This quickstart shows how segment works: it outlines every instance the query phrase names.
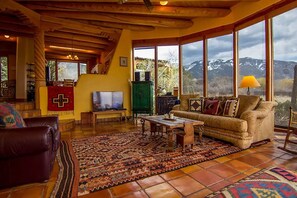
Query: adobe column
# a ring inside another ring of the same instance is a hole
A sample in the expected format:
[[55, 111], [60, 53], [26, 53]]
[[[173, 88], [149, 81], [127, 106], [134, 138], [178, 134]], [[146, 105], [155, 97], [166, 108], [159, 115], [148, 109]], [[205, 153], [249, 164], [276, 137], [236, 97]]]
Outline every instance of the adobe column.
[[45, 71], [45, 53], [44, 34], [44, 30], [40, 29], [36, 29], [35, 31], [34, 38], [34, 49], [35, 69], [35, 106], [38, 110], [40, 107], [40, 101], [39, 88], [42, 87], [46, 86]]

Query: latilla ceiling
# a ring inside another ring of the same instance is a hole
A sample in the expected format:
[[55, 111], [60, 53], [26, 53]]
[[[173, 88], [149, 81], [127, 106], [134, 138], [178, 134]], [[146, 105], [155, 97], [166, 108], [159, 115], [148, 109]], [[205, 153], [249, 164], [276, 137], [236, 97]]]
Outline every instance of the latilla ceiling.
[[33, 37], [35, 27], [40, 27], [45, 30], [45, 48], [47, 58], [56, 58], [61, 59], [65, 58], [69, 50], [75, 49], [81, 60], [85, 60], [98, 57], [103, 53], [107, 54], [113, 50], [123, 29], [127, 29], [133, 31], [151, 31], [157, 28], [173, 28], [184, 29], [192, 26], [192, 19], [197, 18], [214, 18], [227, 16], [231, 11], [231, 7], [240, 2], [254, 2], [258, 0], [169, 0], [167, 6], [161, 6], [158, 0], [58, 0], [1, 0], [0, 11], [0, 33], [15, 36], [20, 36]]

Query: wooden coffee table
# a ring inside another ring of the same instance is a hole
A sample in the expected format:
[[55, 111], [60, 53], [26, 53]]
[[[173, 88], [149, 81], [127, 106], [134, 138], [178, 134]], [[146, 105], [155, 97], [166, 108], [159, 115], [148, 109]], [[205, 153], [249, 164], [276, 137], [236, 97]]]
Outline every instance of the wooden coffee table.
[[148, 121], [150, 124], [150, 130], [151, 134], [157, 132], [158, 128], [158, 126], [161, 127], [165, 127], [168, 135], [168, 146], [167, 150], [172, 151], [174, 148], [174, 134], [173, 129], [180, 128], [184, 128], [184, 123], [187, 122], [199, 128], [198, 133], [199, 131], [199, 140], [202, 144], [202, 136], [204, 128], [204, 123], [205, 122], [191, 119], [176, 117], [172, 119], [166, 118], [165, 119], [163, 115], [159, 115], [157, 116], [141, 116], [139, 117], [142, 124], [142, 134], [146, 133], [145, 132], [145, 121]]

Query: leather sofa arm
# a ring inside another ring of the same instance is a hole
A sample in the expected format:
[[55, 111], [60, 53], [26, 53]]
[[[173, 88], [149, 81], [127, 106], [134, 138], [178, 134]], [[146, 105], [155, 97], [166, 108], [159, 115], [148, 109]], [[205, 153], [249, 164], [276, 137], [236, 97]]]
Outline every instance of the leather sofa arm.
[[24, 118], [24, 122], [27, 124], [25, 125], [29, 127], [38, 126], [46, 126], [48, 125], [52, 127], [57, 131], [58, 129], [58, 116], [47, 116], [45, 117], [36, 117], [28, 118]]
[[53, 136], [51, 127], [45, 126], [41, 126], [37, 127], [14, 128], [6, 129], [0, 129], [0, 159], [8, 158], [12, 158], [34, 154], [43, 152], [48, 150], [52, 150]]

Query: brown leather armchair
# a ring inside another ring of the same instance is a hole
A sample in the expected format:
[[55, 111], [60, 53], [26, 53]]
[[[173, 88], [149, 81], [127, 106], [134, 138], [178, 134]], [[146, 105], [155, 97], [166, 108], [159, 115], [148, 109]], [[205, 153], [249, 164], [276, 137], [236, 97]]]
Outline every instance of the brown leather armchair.
[[47, 181], [49, 179], [54, 162], [56, 154], [60, 144], [60, 133], [58, 129], [58, 117], [54, 116], [47, 117], [24, 118], [27, 127], [21, 128], [10, 128], [0, 129], [0, 188], [4, 188], [28, 183], [41, 182]]

